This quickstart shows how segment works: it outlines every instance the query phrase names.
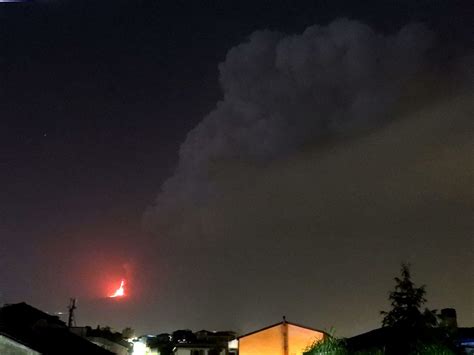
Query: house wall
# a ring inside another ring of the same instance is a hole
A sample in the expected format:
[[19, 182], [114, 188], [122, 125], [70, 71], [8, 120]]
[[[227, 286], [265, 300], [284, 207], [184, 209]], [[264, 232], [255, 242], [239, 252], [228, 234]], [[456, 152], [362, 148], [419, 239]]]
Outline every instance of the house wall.
[[288, 323], [288, 339], [289, 355], [299, 355], [303, 353], [307, 348], [309, 346], [317, 340], [321, 340], [324, 336], [324, 333], [301, 327], [296, 326]]
[[88, 340], [97, 345], [103, 348], [116, 354], [117, 355], [128, 355], [129, 353], [129, 349], [117, 343], [111, 341], [107, 339], [100, 337], [87, 337], [87, 341]]
[[24, 345], [17, 342], [12, 339], [9, 338], [2, 335], [0, 335], [0, 354], [5, 355], [40, 355], [40, 353], [33, 350], [29, 348]]
[[290, 324], [280, 324], [275, 326], [246, 336], [239, 339], [239, 355], [284, 355], [284, 327], [287, 326], [288, 346], [288, 355], [302, 355], [306, 348], [316, 340], [323, 338], [324, 333]]
[[239, 355], [284, 355], [283, 350], [283, 331], [281, 324], [249, 335], [239, 339]]

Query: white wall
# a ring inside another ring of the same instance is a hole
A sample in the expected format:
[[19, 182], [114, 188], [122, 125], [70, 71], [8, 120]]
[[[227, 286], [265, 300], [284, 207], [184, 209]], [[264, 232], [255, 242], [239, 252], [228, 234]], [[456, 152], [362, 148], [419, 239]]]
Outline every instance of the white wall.
[[0, 335], [0, 354], [5, 355], [40, 355], [40, 353], [33, 350], [27, 347], [26, 346], [15, 341], [14, 340], [2, 335]]

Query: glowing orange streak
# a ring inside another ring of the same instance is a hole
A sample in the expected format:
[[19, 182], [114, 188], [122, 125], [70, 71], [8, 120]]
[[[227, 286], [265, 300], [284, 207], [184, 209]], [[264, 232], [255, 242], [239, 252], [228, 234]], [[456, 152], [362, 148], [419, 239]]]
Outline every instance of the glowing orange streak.
[[124, 288], [125, 282], [126, 281], [122, 280], [119, 288], [113, 294], [109, 296], [110, 298], [121, 297], [125, 296], [125, 292]]

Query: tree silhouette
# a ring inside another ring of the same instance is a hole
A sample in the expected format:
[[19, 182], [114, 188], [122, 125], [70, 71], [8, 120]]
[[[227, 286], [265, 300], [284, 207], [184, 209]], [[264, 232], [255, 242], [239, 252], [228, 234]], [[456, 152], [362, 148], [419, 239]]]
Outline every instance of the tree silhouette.
[[436, 310], [422, 309], [423, 306], [427, 301], [425, 297], [426, 293], [425, 284], [417, 288], [411, 279], [410, 266], [407, 264], [402, 264], [401, 269], [401, 277], [395, 277], [396, 286], [394, 290], [390, 292], [389, 297], [392, 308], [389, 312], [382, 311], [381, 313], [384, 317], [382, 323], [382, 327], [389, 327], [401, 329], [420, 329], [431, 328], [437, 326]]
[[135, 333], [134, 329], [131, 328], [131, 327], [127, 327], [123, 329], [121, 335], [122, 333], [122, 337], [126, 339], [129, 339], [134, 337]]
[[402, 263], [400, 277], [395, 277], [395, 289], [389, 293], [389, 299], [392, 307], [390, 311], [379, 312], [384, 316], [381, 328], [356, 337], [344, 340], [329, 336], [320, 341], [315, 342], [309, 346], [304, 355], [339, 355], [358, 354], [375, 355], [379, 354], [392, 355], [454, 355], [458, 353], [454, 343], [447, 335], [446, 330], [438, 324], [435, 310], [423, 309], [426, 302], [426, 290], [424, 285], [417, 287], [411, 279], [410, 266]]
[[443, 349], [443, 352], [436, 352], [434, 353], [452, 354], [451, 350], [445, 347], [446, 341], [446, 337], [443, 331], [438, 325], [436, 310], [431, 310], [427, 308], [423, 308], [426, 302], [426, 290], [425, 285], [420, 286], [416, 286], [411, 279], [410, 266], [407, 264], [402, 264], [400, 277], [395, 277], [395, 289], [389, 293], [389, 299], [391, 303], [391, 310], [387, 312], [383, 311], [381, 313], [384, 317], [382, 323], [382, 327], [388, 331], [389, 337], [385, 349], [386, 354], [424, 354], [426, 349], [435, 347], [439, 349]]

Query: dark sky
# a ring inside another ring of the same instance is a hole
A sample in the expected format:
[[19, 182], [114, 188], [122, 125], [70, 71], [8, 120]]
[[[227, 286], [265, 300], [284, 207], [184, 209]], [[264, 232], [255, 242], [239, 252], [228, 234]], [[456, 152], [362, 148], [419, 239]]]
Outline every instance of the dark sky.
[[[290, 320], [319, 328], [334, 327], [345, 336], [379, 326], [379, 310], [387, 307], [386, 296], [401, 261], [411, 261], [417, 283], [427, 283], [430, 307], [457, 307], [461, 325], [473, 325], [473, 208], [472, 3], [466, 1], [220, 1], [49, 1], [2, 5], [0, 9], [0, 302], [27, 302], [51, 312], [64, 310], [70, 296], [79, 297], [78, 322], [108, 324], [117, 328], [128, 326], [154, 333], [182, 328], [215, 328], [245, 331], [277, 321], [285, 313]], [[127, 279], [131, 292], [128, 301], [110, 302], [101, 298], [123, 277]]]

